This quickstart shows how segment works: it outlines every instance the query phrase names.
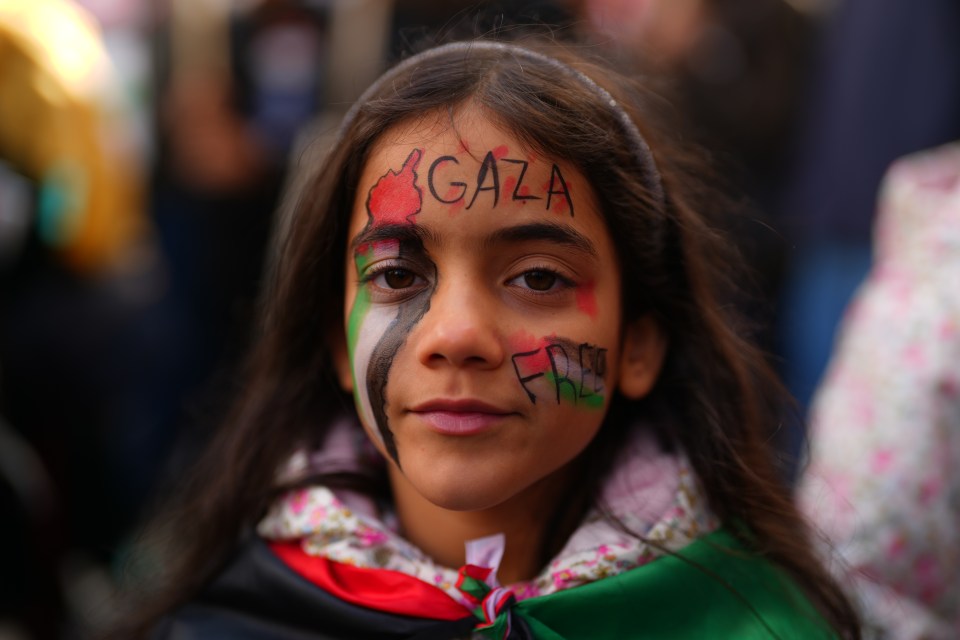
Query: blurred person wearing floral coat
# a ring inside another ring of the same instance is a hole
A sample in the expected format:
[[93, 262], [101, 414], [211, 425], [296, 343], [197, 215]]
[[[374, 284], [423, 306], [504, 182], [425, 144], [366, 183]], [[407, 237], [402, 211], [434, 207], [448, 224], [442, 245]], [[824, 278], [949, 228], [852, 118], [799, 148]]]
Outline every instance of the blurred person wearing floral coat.
[[875, 236], [874, 262], [869, 275], [847, 311], [829, 370], [816, 396], [811, 417], [811, 463], [800, 486], [801, 503], [810, 517], [821, 527], [848, 565], [838, 568], [860, 600], [866, 622], [878, 637], [903, 638], [960, 638], [960, 356], [960, 143], [900, 159], [888, 172], [882, 187]]

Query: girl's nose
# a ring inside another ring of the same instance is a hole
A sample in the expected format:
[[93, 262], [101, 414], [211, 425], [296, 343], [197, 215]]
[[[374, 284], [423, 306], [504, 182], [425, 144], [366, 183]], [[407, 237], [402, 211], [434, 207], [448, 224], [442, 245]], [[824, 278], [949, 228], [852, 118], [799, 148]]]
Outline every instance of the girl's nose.
[[458, 367], [475, 367], [481, 369], [492, 369], [502, 365], [505, 353], [497, 328], [496, 312], [492, 300], [476, 292], [472, 287], [449, 282], [438, 286], [431, 297], [429, 309], [419, 323], [416, 339], [417, 358], [426, 366], [435, 366], [445, 363]]

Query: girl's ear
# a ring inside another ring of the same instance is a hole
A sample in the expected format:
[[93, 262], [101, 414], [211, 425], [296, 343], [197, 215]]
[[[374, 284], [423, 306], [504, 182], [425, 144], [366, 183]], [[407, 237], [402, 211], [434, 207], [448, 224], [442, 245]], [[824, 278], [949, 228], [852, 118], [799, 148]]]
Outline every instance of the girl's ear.
[[653, 387], [658, 377], [666, 354], [668, 341], [661, 327], [651, 315], [646, 315], [626, 326], [619, 366], [618, 386], [621, 393], [629, 399], [635, 400], [646, 396]]
[[339, 384], [342, 390], [348, 393], [353, 393], [353, 375], [346, 341], [346, 337], [343, 331], [337, 331], [331, 341], [330, 347], [333, 364], [335, 368]]

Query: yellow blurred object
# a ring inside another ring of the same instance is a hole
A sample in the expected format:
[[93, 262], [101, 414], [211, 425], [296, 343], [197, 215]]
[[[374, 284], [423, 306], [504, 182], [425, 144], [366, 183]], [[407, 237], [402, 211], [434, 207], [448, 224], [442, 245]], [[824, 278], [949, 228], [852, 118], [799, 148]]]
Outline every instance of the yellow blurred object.
[[110, 93], [111, 68], [96, 25], [80, 6], [65, 0], [0, 0], [0, 156], [39, 185], [36, 226], [40, 236], [72, 268], [88, 273], [118, 267], [140, 243], [146, 231], [140, 162], [118, 130], [122, 121], [111, 112]]

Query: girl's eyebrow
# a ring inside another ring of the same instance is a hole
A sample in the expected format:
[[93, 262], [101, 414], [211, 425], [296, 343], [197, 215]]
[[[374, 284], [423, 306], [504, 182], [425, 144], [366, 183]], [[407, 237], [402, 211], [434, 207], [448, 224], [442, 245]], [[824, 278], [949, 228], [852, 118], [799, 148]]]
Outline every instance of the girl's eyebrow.
[[407, 242], [422, 247], [425, 239], [434, 240], [434, 234], [426, 227], [416, 224], [385, 224], [364, 229], [351, 241], [351, 251], [356, 252], [359, 247], [369, 243], [381, 241], [394, 240], [402, 243]]
[[573, 228], [566, 225], [555, 223], [529, 223], [500, 229], [485, 237], [483, 242], [485, 246], [533, 241], [548, 241], [570, 247], [593, 257], [598, 257], [598, 253], [593, 243], [584, 235]]

